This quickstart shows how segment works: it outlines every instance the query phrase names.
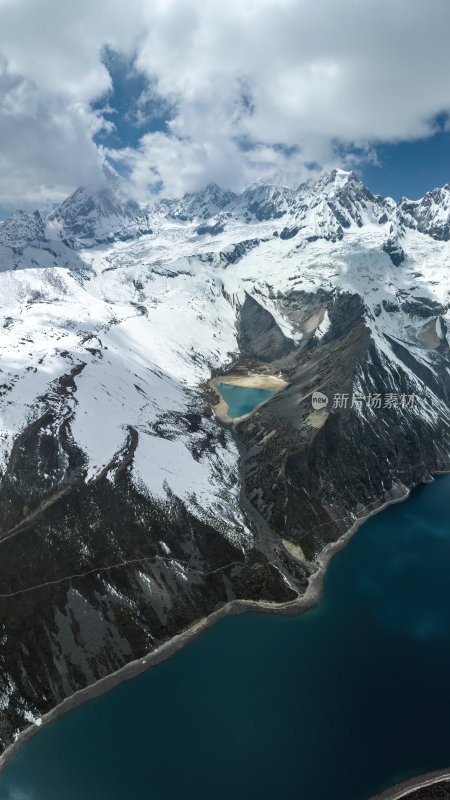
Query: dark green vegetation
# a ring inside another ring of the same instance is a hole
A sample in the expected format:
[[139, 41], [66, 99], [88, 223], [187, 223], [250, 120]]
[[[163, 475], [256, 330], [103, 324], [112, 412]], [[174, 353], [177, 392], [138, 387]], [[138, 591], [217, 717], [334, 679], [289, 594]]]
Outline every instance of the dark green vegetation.
[[[333, 559], [326, 577], [322, 601], [316, 609], [296, 618], [249, 615], [225, 619], [165, 663], [63, 717], [28, 742], [0, 776], [0, 798], [7, 800], [30, 796], [35, 800], [123, 800], [128, 797], [149, 800], [213, 797], [217, 800], [289, 797], [317, 800], [366, 800], [389, 785], [425, 770], [446, 766], [450, 745], [448, 718], [450, 707], [450, 587], [447, 574], [450, 557], [449, 515], [450, 475], [415, 491], [408, 501], [391, 507], [364, 525], [346, 548]], [[445, 799], [436, 793], [416, 796], [413, 800]]]
[[[157, 503], [136, 487], [131, 471], [140, 432], [130, 425], [124, 446], [95, 478], [87, 479], [85, 457], [73, 442], [66, 402], [77, 394], [76, 379], [84, 364], [55, 379], [52, 390], [40, 400], [45, 411], [16, 438], [7, 469], [0, 479], [0, 694], [4, 705], [0, 721], [0, 748], [4, 748], [29, 720], [54, 708], [60, 701], [157, 647], [230, 601], [240, 599], [284, 603], [304, 594], [318, 554], [362, 516], [438, 471], [449, 468], [450, 429], [448, 415], [391, 408], [364, 418], [349, 408], [312, 415], [311, 391], [350, 392], [357, 378], [364, 392], [413, 391], [410, 373], [415, 371], [423, 382], [424, 398], [429, 388], [448, 404], [448, 347], [428, 351], [430, 368], [418, 363], [410, 352], [396, 342], [396, 363], [381, 359], [365, 324], [363, 303], [360, 296], [319, 290], [312, 295], [296, 289], [273, 298], [294, 331], [303, 334], [298, 344], [286, 337], [271, 314], [249, 295], [237, 313], [238, 352], [230, 356], [229, 373], [248, 374], [248, 370], [283, 376], [289, 384], [229, 431], [210, 416], [211, 388], [198, 386], [188, 413], [169, 412], [154, 425], [154, 436], [171, 438], [171, 426], [185, 439], [194, 458], [208, 457], [234, 436], [240, 455], [239, 470], [219, 476], [224, 486], [241, 481], [240, 505], [250, 534], [244, 548], [236, 538], [237, 520], [220, 512], [206, 516], [202, 507], [190, 510], [168, 489], [166, 501]], [[285, 549], [282, 540], [301, 547], [308, 561], [300, 562]], [[321, 339], [313, 333], [326, 310], [331, 326]]]
[[[236, 598], [267, 599], [278, 603], [297, 597], [264, 555], [252, 549], [245, 555], [222, 535], [225, 529], [193, 516], [174, 495], [164, 503], [157, 503], [137, 490], [131, 480], [128, 469], [139, 434], [131, 428], [126, 446], [109, 467], [115, 479], [108, 481], [107, 470], [95, 480], [85, 483], [83, 458], [63, 428], [57, 437], [47, 432], [56, 421], [48, 413], [24, 431], [14, 448], [8, 470], [3, 480], [0, 502], [3, 514], [0, 567], [0, 694], [10, 698], [1, 712], [1, 742], [4, 748], [17, 730], [27, 726], [25, 710], [39, 716], [76, 691], [145, 654], [228, 601]], [[59, 474], [59, 483], [47, 501], [41, 502], [43, 476], [53, 472]], [[203, 437], [197, 437], [197, 446], [213, 447], [225, 435], [223, 429], [214, 423], [214, 436], [203, 431]], [[305, 587], [305, 572], [294, 566], [300, 589]], [[187, 429], [194, 423], [191, 417], [183, 421]], [[190, 570], [188, 582], [181, 570]]]

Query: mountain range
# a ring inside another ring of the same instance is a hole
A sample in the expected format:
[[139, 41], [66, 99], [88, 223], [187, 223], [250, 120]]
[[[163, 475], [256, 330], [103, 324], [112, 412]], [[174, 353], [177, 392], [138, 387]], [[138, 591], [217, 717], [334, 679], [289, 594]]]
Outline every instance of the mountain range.
[[[78, 189], [48, 216], [16, 210], [0, 227], [0, 554], [0, 738], [3, 749], [66, 698], [146, 656], [209, 615], [251, 609], [294, 611], [315, 600], [329, 554], [369, 515], [450, 466], [450, 184], [416, 201], [375, 196], [353, 173], [335, 170], [295, 189], [260, 183], [237, 195], [214, 184], [180, 199], [163, 199], [144, 206], [131, 199], [120, 183], [107, 181], [101, 190]], [[235, 423], [214, 414], [219, 398], [210, 380], [219, 376], [260, 380], [276, 377], [285, 387]], [[322, 408], [312, 405], [314, 392], [327, 398]]]

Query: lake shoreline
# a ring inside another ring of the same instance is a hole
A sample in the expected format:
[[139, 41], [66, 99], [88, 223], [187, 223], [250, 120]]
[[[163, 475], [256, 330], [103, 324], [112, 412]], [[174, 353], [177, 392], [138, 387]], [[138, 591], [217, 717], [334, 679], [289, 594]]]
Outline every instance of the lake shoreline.
[[215, 384], [218, 383], [223, 383], [244, 388], [263, 389], [270, 390], [276, 393], [286, 388], [289, 384], [283, 378], [271, 375], [263, 375], [255, 373], [247, 376], [239, 375], [232, 375], [217, 376], [208, 381], [208, 385], [217, 393], [219, 400], [217, 404], [213, 406], [213, 411], [217, 419], [226, 424], [235, 426], [239, 422], [247, 417], [271, 398], [268, 398], [259, 403], [248, 413], [238, 417], [231, 417], [228, 415], [229, 407]]
[[430, 786], [436, 786], [442, 783], [446, 783], [450, 781], [450, 766], [444, 769], [427, 772], [398, 783], [386, 790], [370, 798], [370, 800], [402, 800], [402, 798], [408, 799], [412, 794], [420, 789]]
[[[405, 501], [412, 491], [400, 483], [394, 487], [389, 498], [369, 509], [368, 513], [356, 519], [352, 526], [334, 542], [328, 544], [317, 559], [317, 571], [311, 575], [306, 593], [294, 600], [279, 604], [275, 603], [247, 600], [233, 600], [164, 643], [146, 655], [126, 664], [117, 671], [74, 693], [41, 717], [39, 724], [33, 723], [21, 732], [15, 742], [11, 743], [0, 756], [0, 773], [25, 743], [46, 726], [56, 721], [68, 712], [99, 696], [106, 694], [124, 681], [130, 680], [169, 658], [214, 625], [221, 618], [252, 612], [276, 615], [298, 615], [317, 606], [322, 596], [323, 584], [329, 563], [335, 554], [346, 547], [359, 528], [372, 517], [394, 504]], [[450, 470], [432, 472], [435, 476], [449, 474]], [[388, 796], [372, 800], [395, 800], [395, 795]]]

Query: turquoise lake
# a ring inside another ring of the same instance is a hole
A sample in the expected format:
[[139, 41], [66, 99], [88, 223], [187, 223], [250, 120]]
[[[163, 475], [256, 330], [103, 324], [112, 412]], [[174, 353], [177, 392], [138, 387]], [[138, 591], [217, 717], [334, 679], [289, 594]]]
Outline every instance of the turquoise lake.
[[416, 490], [408, 501], [392, 506], [366, 523], [330, 564], [319, 607], [295, 618], [252, 614], [226, 618], [168, 661], [65, 716], [25, 744], [0, 777], [0, 800], [273, 800], [278, 797], [305, 800], [366, 800], [375, 792], [409, 775], [450, 765], [450, 475]]
[[248, 413], [257, 405], [276, 393], [271, 390], [235, 386], [231, 384], [216, 382], [216, 387], [229, 407], [228, 416], [234, 418], [241, 416]]

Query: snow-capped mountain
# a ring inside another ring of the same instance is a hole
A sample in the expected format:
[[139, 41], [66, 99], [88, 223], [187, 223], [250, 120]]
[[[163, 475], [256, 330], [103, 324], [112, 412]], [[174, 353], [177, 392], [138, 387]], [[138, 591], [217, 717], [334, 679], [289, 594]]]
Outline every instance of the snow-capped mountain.
[[46, 235], [46, 223], [38, 211], [30, 214], [21, 210], [17, 210], [11, 215], [7, 221], [0, 226], [0, 244], [13, 248], [19, 248], [31, 242], [40, 242], [45, 241]]
[[450, 184], [446, 184], [443, 188], [438, 188], [428, 193], [420, 200], [412, 202], [403, 197], [399, 203], [399, 217], [402, 224], [406, 226], [427, 234], [438, 240], [448, 241], [450, 238]]
[[[0, 227], [0, 460], [3, 557], [0, 561], [2, 742], [7, 745], [24, 725], [77, 690], [141, 656], [199, 619], [235, 600], [298, 603], [318, 575], [326, 547], [367, 513], [438, 471], [450, 469], [449, 359], [450, 295], [449, 186], [413, 203], [374, 196], [354, 174], [336, 170], [296, 189], [258, 184], [237, 195], [213, 185], [177, 200], [159, 200], [144, 207], [128, 199], [122, 187], [110, 182], [98, 192], [81, 187], [47, 218], [18, 211]], [[232, 427], [212, 415], [218, 399], [209, 382], [216, 375], [279, 380], [285, 388]], [[328, 406], [316, 410], [310, 398], [315, 390], [328, 397]]]
[[238, 223], [245, 223], [247, 227], [279, 220], [285, 223], [285, 235], [289, 238], [299, 233], [303, 236], [319, 236], [325, 239], [339, 238], [351, 227], [379, 223], [398, 238], [405, 229], [413, 229], [445, 241], [449, 238], [450, 185], [429, 193], [421, 200], [412, 202], [402, 198], [397, 205], [392, 199], [374, 195], [353, 173], [335, 170], [323, 175], [316, 184], [303, 184], [295, 190], [271, 185], [256, 184], [239, 195], [211, 184], [201, 191], [185, 195], [182, 199], [160, 200], [153, 204], [141, 206], [110, 183], [100, 190], [95, 191], [80, 187], [44, 220], [38, 212], [31, 214], [17, 210], [0, 228], [0, 244], [16, 248], [42, 241], [62, 242], [74, 251], [120, 240], [130, 240], [152, 233], [155, 225], [169, 225], [175, 222], [184, 223], [187, 231], [190, 223], [197, 222], [197, 233], [220, 233], [225, 225], [234, 226]]
[[136, 202], [130, 199], [118, 199], [114, 191], [110, 189], [104, 189], [95, 193], [84, 188], [80, 188], [48, 216], [48, 231], [52, 238], [60, 237], [71, 247], [78, 249], [83, 246], [87, 247], [106, 242], [111, 242], [118, 238], [124, 240], [152, 232], [147, 215]]
[[217, 184], [211, 183], [202, 190], [198, 192], [185, 194], [182, 199], [168, 200], [163, 200], [156, 204], [155, 211], [173, 218], [183, 221], [192, 220], [196, 218], [203, 220], [209, 219], [230, 206], [236, 201], [237, 197], [233, 192], [223, 190]]

